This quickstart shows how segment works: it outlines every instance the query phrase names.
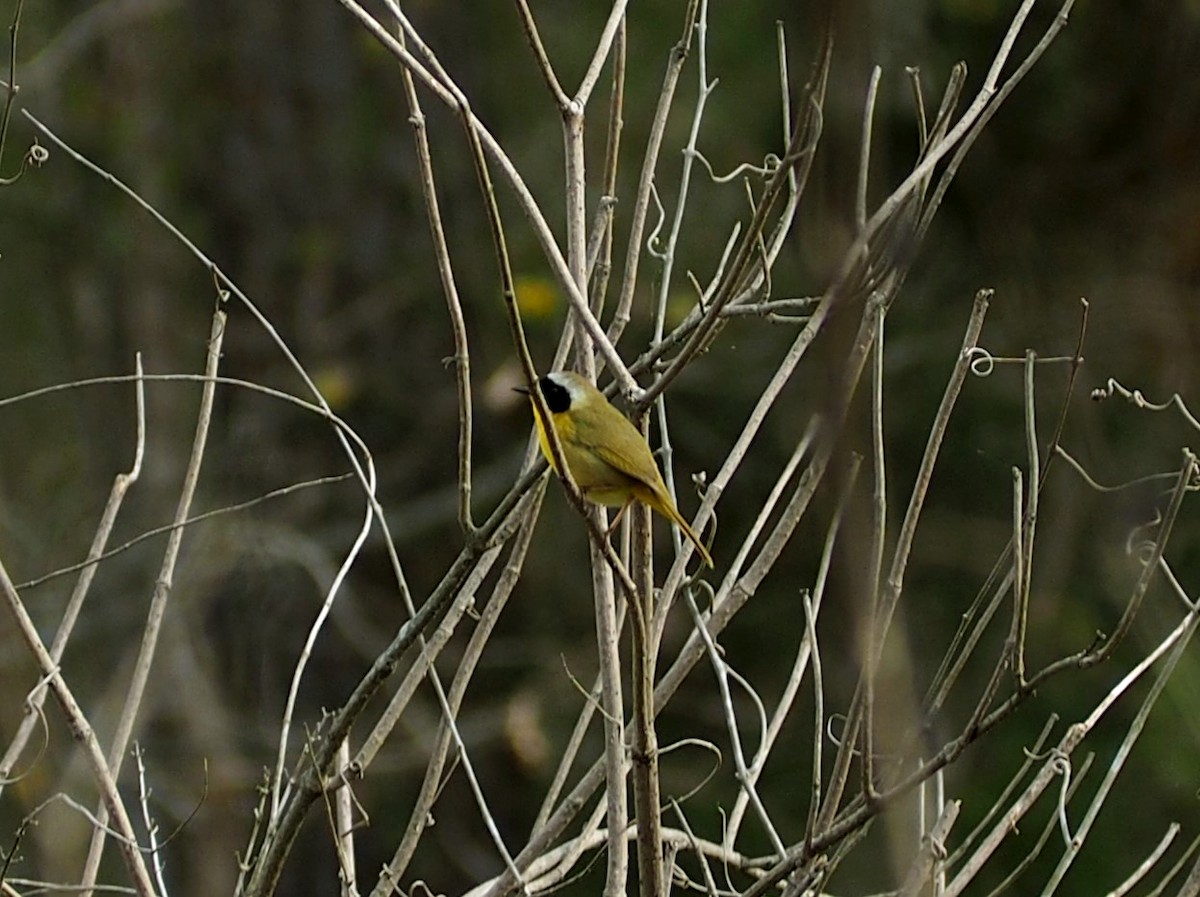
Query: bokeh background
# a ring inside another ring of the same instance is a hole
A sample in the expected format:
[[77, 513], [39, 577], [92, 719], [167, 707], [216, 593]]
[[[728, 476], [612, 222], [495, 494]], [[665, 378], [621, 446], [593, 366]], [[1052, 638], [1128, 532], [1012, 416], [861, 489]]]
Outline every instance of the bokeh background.
[[[397, 65], [338, 4], [109, 0], [25, 3], [15, 41], [16, 100], [0, 170], [8, 177], [36, 132], [18, 111], [25, 108], [167, 215], [253, 298], [377, 458], [382, 498], [415, 596], [425, 596], [460, 547], [454, 488], [457, 421], [450, 329], [436, 275]], [[946, 200], [888, 322], [886, 419], [895, 528], [976, 289], [996, 289], [982, 344], [997, 355], [1069, 355], [1079, 330], [1081, 296], [1091, 304], [1085, 363], [1063, 441], [1103, 484], [1174, 469], [1194, 433], [1177, 418], [1087, 400], [1111, 376], [1157, 400], [1196, 397], [1200, 242], [1200, 2], [1079, 0], [1065, 30], [977, 142]], [[306, 490], [191, 528], [140, 733], [163, 827], [191, 817], [168, 863], [179, 896], [230, 892], [263, 769], [270, 761], [292, 664], [330, 579], [361, 520], [357, 488], [347, 483]], [[49, 163], [0, 192], [0, 398], [84, 378], [130, 373], [138, 351], [149, 373], [201, 371], [215, 292], [207, 272], [147, 215], [100, 178], [53, 150]], [[955, 61], [968, 61], [967, 96], [976, 91], [1016, 5], [998, 0], [836, 2], [835, 45], [822, 140], [795, 233], [774, 274], [776, 296], [820, 294], [850, 243], [863, 101], [872, 66], [882, 66], [869, 195], [877, 203], [911, 167], [918, 146], [907, 66], [919, 67], [931, 110]], [[529, 824], [580, 702], [595, 666], [584, 532], [552, 486], [524, 579], [490, 647], [461, 722], [498, 817], [515, 843]], [[1019, 366], [969, 381], [939, 468], [910, 576], [896, 660], [896, 706], [912, 707], [927, 686], [949, 635], [1007, 540], [1012, 466], [1025, 463]], [[83, 558], [113, 476], [131, 464], [134, 440], [132, 387], [91, 386], [0, 407], [0, 558], [18, 583]], [[1031, 621], [1033, 665], [1087, 645], [1096, 630], [1110, 631], [1136, 573], [1123, 542], [1163, 504], [1162, 483], [1100, 495], [1060, 465], [1044, 491]], [[515, 363], [475, 177], [455, 117], [425, 96], [444, 217], [470, 334], [474, 383], [477, 517], [512, 483], [529, 437], [528, 409], [508, 392]], [[405, 7], [562, 230], [560, 127], [509, 2], [422, 3]], [[715, 3], [710, 13], [709, 74], [721, 80], [710, 101], [700, 147], [719, 172], [781, 147], [775, 21], [784, 23], [793, 88], [804, 83], [820, 35], [817, 3]], [[1073, 893], [1097, 893], [1118, 883], [1173, 819], [1197, 835], [1200, 696], [1194, 652], [1160, 706], [1129, 770], [1071, 880]], [[222, 388], [197, 504], [206, 511], [347, 468], [331, 433], [317, 418], [251, 392]], [[677, 472], [714, 471], [794, 330], [742, 319], [671, 390]], [[163, 543], [159, 538], [104, 562], [65, 667], [103, 735], [125, 688]], [[378, 539], [349, 580], [304, 692], [306, 720], [339, 703], [404, 618]], [[810, 586], [831, 495], [825, 493], [785, 559], [724, 641], [731, 661], [768, 695], [779, 687], [800, 630], [799, 589]], [[193, 429], [198, 386], [150, 386], [146, 467], [113, 536], [118, 543], [171, 519]], [[714, 555], [729, 558], [829, 382], [820, 350], [801, 369], [723, 505]], [[1113, 682], [1114, 666], [1052, 686], [951, 775], [952, 791], [966, 798], [962, 831], [980, 817], [1052, 709], [1087, 708]], [[371, 772], [359, 863], [367, 876], [391, 853], [417, 786], [438, 711], [427, 694]], [[681, 3], [652, 3], [631, 9], [621, 195], [630, 199], [668, 51], [680, 34]], [[449, 779], [414, 874], [452, 893], [500, 868], [459, 775]], [[0, 804], [0, 847], [35, 804], [57, 790], [92, 800], [87, 773], [53, 710], [45, 752]], [[502, 194], [534, 359], [547, 364], [566, 311], [533, 238]], [[829, 700], [846, 702], [854, 681], [855, 572], [868, 550], [853, 534], [843, 545], [824, 622]], [[745, 200], [742, 188], [698, 181], [677, 269], [706, 279]], [[11, 873], [62, 880], [78, 875], [88, 825], [58, 805], [24, 839]], [[564, 84], [577, 81], [607, 12], [606, 5], [544, 0], [532, 5]], [[296, 392], [302, 387], [266, 334], [237, 306], [231, 307], [222, 373]], [[764, 788], [790, 832], [804, 822], [811, 718], [799, 710]], [[307, 826], [280, 893], [331, 893], [337, 862], [320, 822]], [[662, 721], [661, 741], [696, 730], [723, 737], [715, 689], [703, 668]], [[0, 626], [0, 742], [16, 727], [33, 668], [5, 624]], [[697, 86], [694, 57], [685, 72], [658, 175], [670, 209]], [[715, 838], [733, 793], [728, 765], [694, 806], [694, 825]], [[23, 593], [49, 634], [73, 583], [67, 576]], [[622, 346], [632, 356], [646, 343], [656, 267], [646, 258], [635, 319]], [[1195, 585], [1199, 531], [1186, 505], [1173, 542], [1173, 563]], [[895, 872], [885, 861], [845, 869], [836, 884], [846, 894], [887, 887]], [[1123, 658], [1147, 649], [1174, 608], [1156, 590]], [[1066, 366], [1039, 369], [1043, 444], [1064, 394]], [[682, 795], [707, 775], [709, 760], [690, 756], [664, 766], [664, 791]], [[606, 79], [593, 99], [592, 172], [602, 156]], [[1017, 50], [1027, 52], [1059, 7], [1040, 3]], [[1120, 714], [1096, 735], [1101, 767], [1122, 732]], [[868, 446], [861, 407], [844, 438], [846, 450]], [[681, 275], [671, 291], [685, 308], [692, 291]]]

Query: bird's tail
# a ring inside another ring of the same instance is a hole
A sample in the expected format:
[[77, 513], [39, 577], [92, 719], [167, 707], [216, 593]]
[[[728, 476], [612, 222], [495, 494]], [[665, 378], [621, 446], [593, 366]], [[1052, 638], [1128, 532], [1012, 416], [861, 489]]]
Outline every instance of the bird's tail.
[[675, 507], [668, 507], [668, 515], [684, 534], [694, 545], [704, 561], [709, 568], [714, 568], [714, 562], [708, 550], [699, 537]]

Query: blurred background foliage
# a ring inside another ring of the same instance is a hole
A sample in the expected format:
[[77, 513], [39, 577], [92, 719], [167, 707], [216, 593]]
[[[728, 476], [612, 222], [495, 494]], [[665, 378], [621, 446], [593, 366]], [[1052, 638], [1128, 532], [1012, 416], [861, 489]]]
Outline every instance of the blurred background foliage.
[[[145, 197], [203, 248], [256, 302], [377, 456], [382, 495], [416, 597], [426, 595], [461, 544], [454, 508], [456, 417], [451, 335], [435, 271], [397, 64], [335, 3], [238, 3], [225, 0], [26, 2], [16, 44], [17, 102]], [[1155, 397], [1195, 398], [1200, 258], [1200, 5], [1195, 0], [1079, 1], [1067, 28], [980, 138], [943, 206], [888, 323], [886, 422], [895, 529], [976, 289], [997, 290], [982, 344], [998, 355], [1070, 354], [1079, 328], [1079, 296], [1092, 303], [1085, 364], [1064, 442], [1106, 484], [1173, 468], [1191, 434], [1177, 420], [1086, 399], [1110, 375]], [[185, 819], [209, 786], [170, 863], [178, 897], [229, 892], [298, 648], [360, 518], [358, 489], [350, 482], [299, 492], [191, 529], [141, 734], [164, 828]], [[209, 276], [163, 230], [108, 185], [55, 150], [48, 164], [0, 192], [0, 398], [75, 379], [130, 373], [138, 351], [148, 372], [199, 372], [215, 296]], [[1016, 4], [999, 0], [851, 0], [835, 3], [835, 51], [823, 136], [797, 230], [774, 274], [775, 296], [820, 294], [850, 241], [863, 100], [872, 65], [883, 67], [869, 195], [877, 203], [910, 168], [918, 146], [907, 66], [917, 66], [932, 110], [955, 61], [968, 61], [968, 96], [978, 87]], [[595, 667], [584, 531], [553, 487], [523, 582], [489, 649], [462, 720], [495, 812], [515, 843], [530, 823], [566, 734]], [[1025, 465], [1019, 366], [967, 383], [933, 486], [894, 653], [896, 726], [921, 698], [952, 630], [1009, 536], [1011, 465]], [[110, 384], [0, 407], [0, 553], [15, 580], [24, 581], [83, 558], [113, 475], [129, 467], [134, 444], [133, 388]], [[515, 365], [474, 174], [455, 118], [426, 96], [440, 196], [472, 345], [478, 517], [510, 484], [528, 441], [529, 411], [508, 392]], [[1032, 617], [1031, 665], [1082, 647], [1111, 624], [1138, 570], [1123, 553], [1124, 538], [1163, 502], [1157, 486], [1098, 496], [1060, 465], [1043, 494]], [[420, 3], [405, 6], [562, 230], [560, 129], [509, 2]], [[804, 83], [820, 31], [815, 3], [714, 3], [708, 63], [715, 89], [700, 144], [717, 172], [779, 150], [782, 137], [774, 22], [784, 23], [793, 88]], [[1119, 882], [1173, 818], [1196, 834], [1200, 699], [1194, 654], [1157, 713], [1123, 786], [1129, 812], [1109, 815], [1073, 875], [1074, 893], [1096, 893]], [[347, 467], [329, 431], [318, 419], [252, 392], [222, 388], [197, 509], [216, 508]], [[716, 467], [794, 330], [741, 318], [670, 393], [677, 478]], [[134, 655], [162, 544], [154, 539], [104, 563], [66, 667], [104, 737]], [[305, 720], [338, 703], [404, 618], [378, 540], [350, 580], [307, 682]], [[827, 489], [785, 560], [724, 640], [731, 661], [769, 696], [786, 673], [802, 625], [797, 590], [810, 586], [833, 490]], [[682, 19], [681, 4], [632, 4], [615, 275], [654, 101]], [[117, 527], [116, 543], [170, 520], [194, 424], [197, 386], [150, 386], [146, 468]], [[829, 382], [820, 350], [805, 364], [724, 501], [714, 555], [728, 560]], [[360, 866], [369, 876], [389, 854], [406, 819], [438, 714], [427, 695], [370, 773]], [[952, 774], [951, 794], [965, 794], [964, 832], [1018, 764], [1051, 707], [1088, 707], [1112, 680], [1100, 669], [1051, 688]], [[499, 869], [461, 777], [450, 778], [414, 873], [451, 892]], [[858, 670], [853, 655], [870, 494], [863, 490], [823, 619], [829, 701], [845, 705]], [[501, 190], [535, 361], [548, 363], [565, 309], [534, 240]], [[678, 268], [706, 278], [746, 200], [742, 187], [696, 180]], [[43, 791], [91, 794], [86, 773], [53, 711], [48, 747], [31, 774], [0, 803], [0, 844]], [[532, 5], [564, 84], [578, 81], [607, 5], [541, 0]], [[299, 393], [302, 385], [244, 309], [231, 307], [222, 373]], [[23, 872], [59, 879], [77, 875], [88, 826], [60, 806], [21, 845]], [[763, 789], [786, 829], [796, 832], [805, 814], [810, 714], [799, 710]], [[661, 721], [661, 742], [701, 731], [723, 744], [723, 721], [703, 666]], [[314, 819], [288, 869], [282, 894], [330, 893], [337, 866], [322, 823]], [[12, 732], [34, 675], [22, 648], [0, 628], [0, 736]], [[670, 210], [697, 86], [693, 55], [671, 119], [657, 183]], [[715, 837], [733, 794], [728, 766], [690, 805], [695, 828]], [[684, 752], [664, 761], [664, 794], [683, 794], [706, 777], [712, 758]], [[656, 265], [645, 258], [634, 321], [620, 348], [631, 359], [647, 342]], [[65, 576], [24, 594], [49, 634], [73, 581]], [[1065, 365], [1038, 371], [1044, 443], [1066, 386]], [[847, 868], [835, 883], [845, 894], [888, 886], [895, 869]], [[1196, 529], [1185, 508], [1171, 554], [1194, 584]], [[590, 107], [591, 172], [602, 159], [607, 81]], [[1168, 616], [1158, 593], [1125, 655], [1144, 650]], [[15, 115], [0, 172], [9, 176], [35, 132]], [[908, 806], [871, 834], [881, 845], [912, 835]], [[1039, 4], [1016, 55], [1041, 33], [1058, 5]], [[846, 449], [869, 445], [862, 405], [845, 437]], [[680, 615], [666, 641], [678, 645], [690, 624]], [[1116, 724], [1098, 734], [1098, 751], [1121, 737]], [[686, 304], [693, 293], [681, 275], [671, 289]], [[593, 877], [571, 893], [595, 893]]]

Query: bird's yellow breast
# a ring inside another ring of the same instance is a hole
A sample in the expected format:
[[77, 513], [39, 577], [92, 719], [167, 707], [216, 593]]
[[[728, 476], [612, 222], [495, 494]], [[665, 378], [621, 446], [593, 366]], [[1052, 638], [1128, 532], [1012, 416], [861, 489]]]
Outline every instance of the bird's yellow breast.
[[[650, 492], [640, 480], [622, 471], [603, 458], [596, 448], [583, 437], [569, 413], [552, 413], [551, 418], [570, 472], [578, 487], [589, 500], [601, 504], [615, 507], [624, 506], [632, 497], [646, 502], [641, 492]], [[551, 466], [558, 472], [547, 434], [539, 418], [538, 423], [538, 436], [540, 449]]]

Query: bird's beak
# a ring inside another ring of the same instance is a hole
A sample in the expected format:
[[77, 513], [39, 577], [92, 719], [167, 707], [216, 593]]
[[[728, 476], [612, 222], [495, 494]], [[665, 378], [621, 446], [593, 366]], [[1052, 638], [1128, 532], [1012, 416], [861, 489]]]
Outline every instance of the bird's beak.
[[524, 395], [530, 395], [530, 390], [525, 387], [513, 387], [513, 391], [517, 392]]

